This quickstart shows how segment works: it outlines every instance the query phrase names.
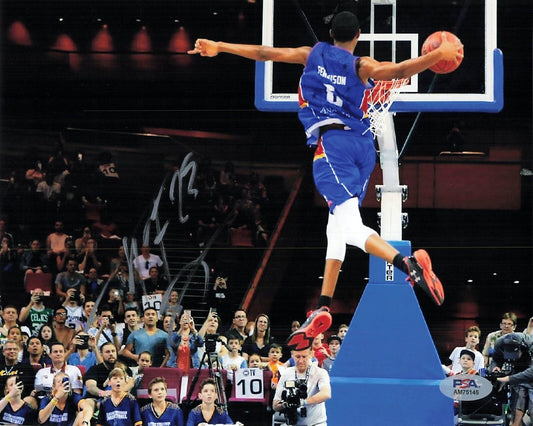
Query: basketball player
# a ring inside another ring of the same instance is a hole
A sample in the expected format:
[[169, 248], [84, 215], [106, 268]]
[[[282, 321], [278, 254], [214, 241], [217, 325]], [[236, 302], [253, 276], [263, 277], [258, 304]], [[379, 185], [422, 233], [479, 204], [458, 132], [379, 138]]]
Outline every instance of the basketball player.
[[442, 60], [457, 62], [462, 58], [461, 47], [448, 41], [443, 33], [440, 47], [423, 56], [406, 60], [399, 63], [377, 61], [370, 57], [359, 57], [352, 55], [361, 34], [358, 19], [353, 13], [344, 11], [333, 18], [330, 33], [334, 44], [319, 42], [314, 47], [276, 48], [266, 46], [233, 44], [202, 39], [196, 40], [194, 49], [188, 53], [211, 57], [221, 53], [228, 53], [254, 60], [301, 64], [305, 66], [299, 85], [300, 112], [299, 118], [305, 129], [309, 146], [316, 146], [313, 164], [313, 174], [317, 189], [326, 200], [329, 207], [329, 218], [326, 232], [328, 240], [323, 285], [317, 308], [300, 328], [289, 336], [287, 344], [292, 350], [301, 350], [310, 346], [315, 336], [328, 329], [332, 321], [329, 309], [346, 249], [346, 243], [355, 246], [390, 263], [407, 274], [412, 285], [419, 285], [438, 306], [444, 301], [444, 292], [440, 281], [433, 272], [429, 256], [425, 250], [419, 250], [409, 257], [404, 257], [373, 230], [362, 223], [359, 206], [365, 195], [370, 175], [374, 168], [376, 155], [373, 137], [369, 129], [366, 97], [374, 84], [373, 80], [389, 80], [397, 78], [406, 78], [423, 71]]

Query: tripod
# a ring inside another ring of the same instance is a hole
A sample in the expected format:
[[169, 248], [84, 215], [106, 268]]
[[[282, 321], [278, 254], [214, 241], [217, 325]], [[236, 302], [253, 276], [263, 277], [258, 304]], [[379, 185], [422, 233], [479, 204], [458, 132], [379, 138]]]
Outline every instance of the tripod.
[[[200, 367], [207, 362], [209, 374], [209, 378], [214, 379], [218, 396], [218, 401], [217, 405], [224, 410], [227, 411], [227, 401], [221, 372], [218, 368], [214, 369], [211, 356], [215, 353], [215, 341], [212, 346], [208, 344], [212, 342], [206, 341], [206, 350], [204, 353], [200, 363]], [[202, 371], [199, 367], [193, 378], [186, 397], [183, 402], [186, 403], [191, 404], [192, 400], [191, 399], [192, 395]]]

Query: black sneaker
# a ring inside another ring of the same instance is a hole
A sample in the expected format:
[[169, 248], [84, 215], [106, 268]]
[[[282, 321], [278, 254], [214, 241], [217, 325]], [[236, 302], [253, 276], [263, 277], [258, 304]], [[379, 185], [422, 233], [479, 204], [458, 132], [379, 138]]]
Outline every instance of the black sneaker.
[[403, 258], [409, 270], [407, 281], [408, 279], [410, 281], [412, 286], [418, 286], [439, 306], [441, 306], [444, 300], [444, 292], [443, 287], [440, 281], [433, 271], [432, 268], [431, 260], [428, 253], [424, 250], [418, 250], [413, 253], [413, 256]]

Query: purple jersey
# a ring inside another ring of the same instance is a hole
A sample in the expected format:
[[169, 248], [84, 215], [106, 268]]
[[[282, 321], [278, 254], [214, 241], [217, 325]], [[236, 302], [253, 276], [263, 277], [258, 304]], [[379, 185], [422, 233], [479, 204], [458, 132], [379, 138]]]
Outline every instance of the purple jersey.
[[110, 396], [104, 398], [101, 402], [97, 424], [107, 426], [142, 426], [142, 421], [139, 406], [135, 398], [130, 393], [124, 393], [123, 397], [117, 405], [114, 404]]
[[305, 129], [308, 140], [308, 145], [316, 145], [319, 137], [319, 128], [329, 124], [343, 124], [355, 131], [362, 133], [369, 129], [369, 125], [366, 112], [368, 106], [367, 102], [369, 91], [375, 84], [371, 81], [366, 87], [357, 75], [355, 70], [357, 57], [344, 49], [322, 42], [315, 45], [308, 56], [306, 65], [300, 80], [299, 93], [299, 99], [300, 105], [299, 118]]
[[152, 404], [145, 405], [141, 410], [141, 414], [143, 421], [143, 426], [184, 426], [184, 419], [182, 411], [177, 404], [172, 403], [168, 402], [165, 411], [159, 416], [153, 408]]

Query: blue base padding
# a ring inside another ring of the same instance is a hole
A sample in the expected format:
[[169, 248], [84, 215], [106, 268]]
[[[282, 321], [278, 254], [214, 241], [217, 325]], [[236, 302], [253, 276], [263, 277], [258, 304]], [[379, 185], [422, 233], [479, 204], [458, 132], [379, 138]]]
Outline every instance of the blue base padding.
[[[392, 264], [388, 264], [383, 260], [374, 256], [370, 256], [369, 263], [369, 283], [371, 284], [375, 283], [402, 284], [406, 284], [406, 274], [395, 268]], [[411, 246], [410, 241], [387, 241], [400, 252], [403, 257], [411, 255]]]
[[[445, 378], [439, 358], [413, 289], [410, 285], [402, 279], [397, 283], [369, 283], [365, 289], [331, 372], [332, 397], [327, 403], [328, 425], [360, 425], [365, 426], [380, 425], [453, 426], [453, 400], [443, 395], [439, 389], [439, 382]], [[409, 246], [400, 242], [392, 244], [402, 251]]]

